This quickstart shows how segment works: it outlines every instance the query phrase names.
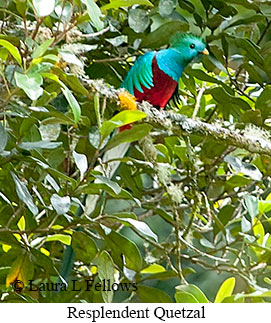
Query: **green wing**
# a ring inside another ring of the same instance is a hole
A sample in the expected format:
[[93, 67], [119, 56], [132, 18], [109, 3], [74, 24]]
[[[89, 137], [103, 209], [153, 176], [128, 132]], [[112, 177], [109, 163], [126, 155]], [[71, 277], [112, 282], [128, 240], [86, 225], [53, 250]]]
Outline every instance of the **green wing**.
[[154, 86], [153, 84], [152, 61], [155, 55], [154, 51], [150, 52], [149, 52], [138, 58], [128, 73], [126, 77], [121, 85], [121, 88], [125, 88], [128, 92], [134, 95], [134, 88], [136, 88], [139, 92], [143, 93], [142, 86], [147, 87], [145, 88], [149, 89]]

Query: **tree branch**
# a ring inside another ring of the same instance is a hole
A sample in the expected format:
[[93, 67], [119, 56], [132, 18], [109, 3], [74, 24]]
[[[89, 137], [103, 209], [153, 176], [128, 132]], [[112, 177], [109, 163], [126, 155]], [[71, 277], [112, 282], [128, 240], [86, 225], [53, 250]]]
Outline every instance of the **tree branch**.
[[[250, 136], [241, 133], [237, 131], [233, 131], [222, 127], [218, 125], [210, 124], [201, 121], [197, 119], [191, 119], [184, 115], [168, 111], [159, 111], [148, 104], [144, 103], [139, 106], [148, 115], [147, 120], [150, 124], [157, 125], [164, 128], [168, 128], [168, 131], [176, 135], [189, 134], [194, 134], [212, 138], [228, 145], [245, 149], [253, 153], [263, 154], [271, 156], [271, 142], [264, 139]], [[170, 121], [171, 126], [168, 125]]]
[[[155, 126], [168, 131], [168, 133], [174, 134], [179, 136], [185, 134], [195, 134], [211, 138], [217, 141], [228, 145], [245, 149], [252, 153], [264, 154], [270, 156], [271, 156], [271, 141], [256, 137], [249, 136], [241, 133], [238, 130], [234, 131], [224, 128], [219, 125], [210, 124], [196, 119], [188, 118], [187, 116], [171, 111], [160, 111], [146, 102], [142, 103], [138, 103], [138, 109], [144, 111], [147, 115], [146, 121]], [[94, 93], [98, 92], [103, 95], [112, 100], [119, 100], [118, 95], [124, 89], [117, 90], [112, 87], [108, 87], [102, 80], [84, 80], [86, 84]]]

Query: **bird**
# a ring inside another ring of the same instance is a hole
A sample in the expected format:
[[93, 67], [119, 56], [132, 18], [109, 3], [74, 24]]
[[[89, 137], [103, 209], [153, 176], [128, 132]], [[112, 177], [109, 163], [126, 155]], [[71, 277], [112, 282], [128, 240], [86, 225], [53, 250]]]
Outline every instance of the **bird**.
[[136, 98], [138, 102], [146, 101], [158, 108], [164, 108], [173, 97], [178, 95], [178, 84], [183, 72], [187, 65], [193, 61], [196, 57], [209, 54], [204, 41], [195, 35], [181, 32], [178, 32], [170, 38], [169, 47], [158, 51], [150, 51], [139, 57], [129, 71], [120, 87], [123, 88]]
[[[146, 101], [158, 108], [164, 108], [173, 97], [178, 95], [178, 83], [186, 66], [194, 60], [198, 55], [209, 55], [205, 42], [200, 38], [191, 34], [178, 32], [170, 38], [169, 48], [156, 51], [150, 51], [139, 57], [129, 71], [120, 87], [127, 91], [132, 99], [128, 98], [124, 95], [120, 96], [120, 102], [123, 97], [126, 102], [123, 105], [130, 109], [128, 106], [131, 101], [132, 109], [136, 108], [133, 98], [138, 102]], [[106, 169], [104, 175], [109, 179], [113, 177], [120, 163], [117, 159], [122, 158], [128, 151], [130, 144], [125, 142], [105, 152], [102, 158], [103, 163], [107, 163], [110, 167]], [[74, 253], [72, 246], [68, 246], [65, 250], [60, 272], [61, 280], [67, 280], [70, 274], [74, 260]], [[89, 215], [93, 212], [99, 199], [99, 195], [89, 195], [84, 197], [85, 213]], [[130, 130], [131, 125], [120, 126], [120, 131]], [[100, 165], [96, 165], [95, 170], [103, 173], [104, 169]], [[76, 215], [78, 217], [82, 215], [83, 210], [80, 206]], [[95, 182], [100, 182], [96, 178]]]

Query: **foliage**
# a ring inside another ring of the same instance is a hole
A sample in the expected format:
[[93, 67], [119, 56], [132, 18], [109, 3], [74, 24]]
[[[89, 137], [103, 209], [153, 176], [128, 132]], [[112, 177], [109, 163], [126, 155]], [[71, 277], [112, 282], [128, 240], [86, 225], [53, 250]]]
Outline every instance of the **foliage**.
[[[108, 91], [103, 93], [97, 91], [101, 77], [109, 85], [118, 88], [136, 57], [151, 49], [158, 49], [168, 44], [169, 37], [177, 31], [192, 32], [206, 39], [210, 55], [186, 69], [180, 84], [181, 106], [170, 105], [175, 112], [199, 118], [209, 123], [214, 122], [226, 128], [258, 138], [270, 139], [271, 43], [271, 1], [225, 0], [150, 0], [57, 0], [32, 1], [28, 0], [0, 1], [0, 93], [0, 259], [0, 286], [2, 301], [43, 302], [57, 301], [68, 302], [75, 301], [102, 302], [120, 301], [141, 302], [265, 302], [270, 299], [271, 219], [270, 157], [219, 144], [213, 139], [191, 134], [180, 137], [167, 134], [144, 123], [145, 113], [134, 111], [119, 112], [117, 101]], [[88, 279], [94, 284], [108, 280], [124, 283], [136, 283], [137, 288], [128, 291], [96, 290], [92, 287], [79, 293], [68, 288], [66, 292], [31, 291], [26, 287], [19, 293], [14, 291], [11, 285], [16, 279], [26, 284], [32, 279], [36, 287], [43, 283], [60, 282], [66, 286], [59, 278], [64, 251], [71, 245], [76, 253], [70, 277], [82, 287]], [[115, 178], [107, 178], [103, 172], [108, 163], [96, 169], [105, 151], [126, 141], [132, 143], [128, 156], [122, 159]], [[88, 198], [84, 207], [81, 201], [85, 193], [92, 197], [98, 196], [94, 212], [88, 213]], [[114, 129], [134, 121], [139, 122], [124, 134], [115, 134]], [[83, 216], [78, 217], [80, 208], [84, 209]]]

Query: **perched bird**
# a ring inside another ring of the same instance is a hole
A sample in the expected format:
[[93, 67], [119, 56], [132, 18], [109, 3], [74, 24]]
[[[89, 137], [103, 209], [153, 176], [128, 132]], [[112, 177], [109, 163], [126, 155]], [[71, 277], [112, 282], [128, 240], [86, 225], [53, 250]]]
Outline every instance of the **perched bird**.
[[136, 98], [138, 102], [147, 101], [156, 107], [164, 108], [172, 97], [178, 93], [178, 83], [186, 66], [198, 56], [202, 54], [208, 55], [208, 51], [205, 44], [202, 39], [191, 34], [187, 34], [178, 32], [170, 40], [170, 44], [169, 48], [158, 51], [151, 51], [138, 58], [128, 73], [121, 86]]
[[[173, 96], [178, 94], [178, 82], [186, 66], [195, 58], [201, 54], [208, 54], [205, 43], [199, 38], [190, 34], [178, 33], [171, 38], [169, 48], [158, 51], [149, 52], [138, 58], [133, 66], [128, 73], [121, 86], [128, 91], [131, 95], [135, 97], [138, 102], [147, 101], [157, 108], [164, 108], [169, 101]], [[120, 163], [118, 159], [122, 158], [126, 153], [129, 147], [129, 143], [125, 142], [105, 152], [102, 158], [103, 163], [108, 163], [105, 171], [99, 164], [94, 169], [103, 173], [108, 178], [112, 178]], [[74, 260], [74, 252], [71, 246], [67, 246], [64, 255], [60, 273], [61, 281], [67, 280], [71, 272]], [[95, 210], [99, 195], [89, 195], [84, 197], [85, 210], [85, 214], [89, 215]], [[120, 131], [130, 129], [129, 125], [122, 126]], [[76, 215], [81, 216], [83, 211], [80, 206]], [[99, 183], [98, 178], [94, 182]], [[137, 106], [132, 102], [134, 104], [133, 109]]]

